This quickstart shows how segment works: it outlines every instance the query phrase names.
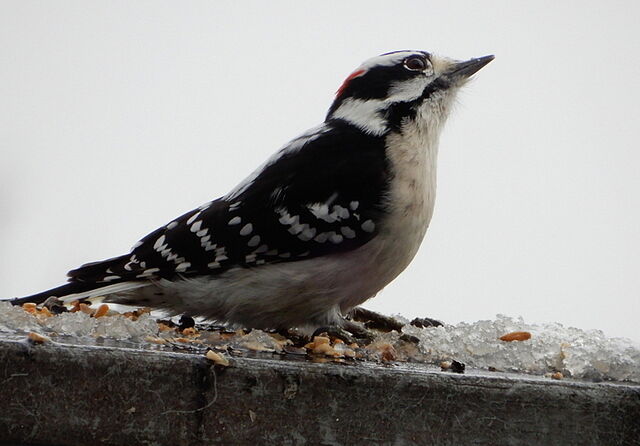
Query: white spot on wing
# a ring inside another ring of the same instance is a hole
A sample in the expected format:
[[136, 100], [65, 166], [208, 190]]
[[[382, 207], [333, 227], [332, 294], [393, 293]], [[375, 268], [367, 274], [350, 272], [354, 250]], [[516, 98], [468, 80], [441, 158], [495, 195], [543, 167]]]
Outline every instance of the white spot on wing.
[[369, 219], [362, 223], [361, 227], [363, 231], [370, 233], [372, 233], [375, 229], [375, 225], [372, 220]]
[[279, 220], [280, 223], [284, 225], [293, 225], [298, 223], [299, 221], [299, 216], [297, 215], [293, 216], [292, 217], [286, 209], [279, 209], [278, 212], [281, 216]]
[[329, 238], [330, 241], [335, 244], [341, 243], [343, 240], [343, 236], [334, 232], [331, 232], [331, 234]]
[[342, 226], [340, 229], [342, 235], [348, 239], [352, 239], [356, 237], [356, 234], [354, 230], [347, 226]]
[[201, 212], [199, 211], [194, 214], [187, 220], [186, 224], [189, 225], [193, 223], [200, 215]]
[[[161, 248], [164, 243], [166, 237], [164, 236], [166, 235], [161, 235], [156, 241], [153, 246], [156, 251], [159, 251], [164, 248]], [[135, 256], [132, 256], [131, 261], [134, 261]]]
[[139, 278], [143, 278], [148, 277], [161, 270], [158, 268], [151, 268], [143, 271], [143, 273], [137, 275], [136, 277]]
[[329, 214], [329, 209], [326, 203], [315, 203], [307, 206], [309, 210], [316, 218], [323, 219]]
[[[350, 214], [348, 209], [337, 204], [332, 206], [331, 204], [338, 195], [334, 193], [325, 203], [314, 203], [306, 206], [315, 217], [328, 223], [333, 223], [341, 220], [348, 219]], [[329, 207], [331, 206], [331, 214], [329, 212]]]
[[213, 250], [217, 248], [217, 244], [216, 243], [204, 242], [205, 243], [201, 243], [201, 245], [205, 250], [205, 252], [208, 252]]
[[248, 224], [244, 225], [240, 231], [240, 235], [242, 236], [246, 236], [250, 234], [253, 230], [253, 227], [251, 223], [246, 223]]
[[[177, 253], [172, 252], [171, 248], [169, 248], [167, 243], [164, 243], [166, 238], [163, 234], [157, 240], [154, 245], [154, 249], [164, 258], [168, 261], [172, 261], [178, 265], [186, 260], [182, 257], [179, 257]], [[144, 262], [142, 262], [141, 265], [143, 268], [145, 267]], [[135, 256], [132, 256], [132, 261]]]
[[299, 224], [299, 223], [291, 226], [288, 230], [289, 233], [293, 235], [294, 235], [298, 234], [310, 226], [307, 224]]
[[159, 271], [161, 270], [158, 268], [151, 268], [145, 270], [140, 274], [139, 274], [135, 277], [140, 278], [145, 278], [150, 276]]
[[175, 271], [178, 272], [185, 272], [191, 265], [191, 263], [189, 262], [182, 262], [175, 267]]
[[[217, 248], [217, 244], [215, 243], [211, 243], [209, 240], [211, 239], [211, 235], [206, 235], [202, 237], [201, 236], [200, 243], [201, 245], [207, 252], [213, 250]], [[204, 230], [199, 232], [197, 235], [204, 231], [205, 231], [206, 234], [207, 229]]]
[[241, 218], [240, 216], [236, 216], [229, 220], [228, 225], [230, 226], [237, 225], [241, 223]]
[[268, 251], [268, 246], [265, 244], [263, 244], [254, 251], [259, 254]]
[[258, 235], [254, 235], [248, 242], [248, 246], [250, 247], [254, 247], [259, 245], [258, 244], [260, 243], [260, 236]]
[[199, 220], [197, 221], [191, 225], [191, 229], [190, 227], [191, 232], [197, 232], [201, 230], [202, 220]]
[[308, 241], [312, 239], [316, 234], [316, 228], [312, 228], [308, 227], [307, 228], [303, 230], [301, 234], [298, 235], [298, 238], [303, 241]]
[[333, 205], [333, 213], [335, 213], [338, 219], [345, 219], [349, 218], [349, 210], [339, 205], [335, 205], [334, 207]]
[[134, 246], [130, 249], [133, 250], [143, 245], [143, 242], [142, 241], [138, 241], [133, 245]]

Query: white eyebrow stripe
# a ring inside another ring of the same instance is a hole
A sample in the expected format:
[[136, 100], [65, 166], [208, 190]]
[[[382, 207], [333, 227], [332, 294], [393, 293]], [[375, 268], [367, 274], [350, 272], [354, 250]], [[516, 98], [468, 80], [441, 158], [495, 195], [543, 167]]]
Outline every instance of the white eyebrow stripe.
[[407, 50], [403, 51], [394, 52], [387, 54], [376, 56], [369, 59], [362, 63], [358, 69], [368, 70], [377, 66], [392, 66], [398, 64], [406, 58], [412, 55], [424, 55], [424, 52], [416, 50], [415, 51]]

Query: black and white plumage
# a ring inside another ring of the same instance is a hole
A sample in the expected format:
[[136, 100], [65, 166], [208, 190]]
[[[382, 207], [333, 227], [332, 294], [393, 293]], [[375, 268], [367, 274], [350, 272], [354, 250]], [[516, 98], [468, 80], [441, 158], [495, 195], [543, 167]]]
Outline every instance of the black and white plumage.
[[397, 51], [370, 59], [351, 74], [340, 88], [323, 124], [292, 140], [230, 193], [187, 213], [141, 239], [127, 255], [84, 265], [70, 272], [68, 284], [12, 302], [42, 302], [51, 295], [67, 300], [106, 295], [106, 301], [149, 306], [255, 328], [283, 328], [341, 324], [342, 314], [376, 294], [410, 264], [423, 238], [433, 213], [438, 139], [456, 92], [470, 76], [492, 60], [492, 56], [460, 62], [418, 51]]

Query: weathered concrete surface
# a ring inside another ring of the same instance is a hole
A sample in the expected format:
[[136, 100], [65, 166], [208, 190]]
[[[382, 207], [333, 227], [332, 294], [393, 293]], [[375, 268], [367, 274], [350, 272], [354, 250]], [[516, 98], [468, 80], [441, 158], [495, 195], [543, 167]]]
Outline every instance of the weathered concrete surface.
[[640, 386], [574, 382], [487, 374], [456, 375], [414, 366], [350, 365], [271, 359], [238, 358], [226, 369], [215, 367], [201, 355], [110, 347], [74, 346], [51, 343], [35, 346], [13, 340], [0, 340], [0, 444], [88, 445], [99, 444], [200, 445], [211, 444], [328, 445], [389, 444], [400, 445], [640, 445]]

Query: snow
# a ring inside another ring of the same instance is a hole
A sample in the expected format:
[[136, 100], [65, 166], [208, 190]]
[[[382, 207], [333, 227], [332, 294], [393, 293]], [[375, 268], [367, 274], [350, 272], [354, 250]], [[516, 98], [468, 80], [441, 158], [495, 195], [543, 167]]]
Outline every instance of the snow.
[[82, 337], [88, 336], [95, 337], [105, 337], [116, 339], [137, 340], [149, 336], [157, 335], [158, 327], [154, 317], [148, 314], [143, 314], [135, 321], [123, 316], [114, 316], [94, 318], [82, 312], [68, 312], [52, 317], [36, 317], [26, 312], [22, 308], [14, 306], [7, 302], [0, 302], [0, 332], [15, 333], [34, 331], [42, 334], [67, 335]]
[[[495, 319], [426, 328], [416, 328], [400, 317], [395, 316], [404, 322], [403, 332], [379, 333], [373, 343], [360, 351], [365, 353], [361, 357], [368, 360], [375, 360], [381, 351], [393, 350], [393, 360], [424, 363], [438, 365], [442, 362], [455, 360], [464, 363], [468, 369], [492, 370], [542, 375], [560, 372], [566, 377], [595, 381], [626, 381], [640, 383], [640, 345], [623, 338], [609, 338], [601, 331], [566, 327], [557, 323], [537, 324], [527, 323], [523, 319], [499, 315]], [[121, 315], [95, 318], [80, 311], [73, 313], [63, 313], [54, 317], [35, 316], [7, 302], [0, 302], [0, 333], [25, 334], [31, 331], [50, 336], [101, 337], [138, 342], [160, 334], [153, 314], [143, 313], [135, 321]], [[224, 342], [236, 348], [267, 352], [280, 352], [291, 341], [254, 329], [250, 334], [238, 335]], [[499, 337], [517, 331], [529, 332], [532, 338], [522, 341], [503, 342]], [[402, 335], [415, 336], [419, 341], [417, 346]], [[216, 338], [220, 342], [220, 334], [211, 332], [209, 342]], [[207, 342], [207, 332], [203, 332], [203, 342]]]
[[[403, 326], [403, 333], [415, 336], [420, 340], [419, 347], [424, 361], [431, 362], [456, 360], [464, 363], [469, 367], [480, 369], [492, 369], [533, 374], [544, 374], [558, 371], [569, 377], [596, 381], [603, 380], [640, 382], [640, 346], [627, 339], [606, 337], [601, 330], [585, 330], [564, 326], [557, 323], [537, 324], [527, 323], [521, 318], [513, 318], [498, 314], [495, 320], [486, 320], [470, 323], [462, 322], [458, 324], [423, 329], [407, 325]], [[531, 333], [531, 340], [506, 342], [498, 338], [514, 331], [526, 331]]]

